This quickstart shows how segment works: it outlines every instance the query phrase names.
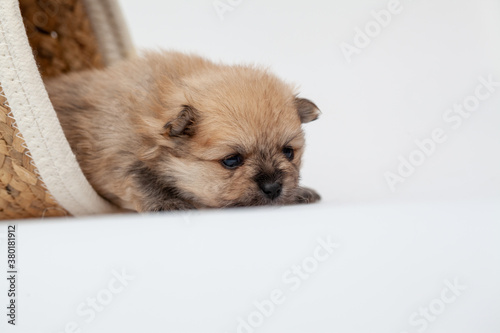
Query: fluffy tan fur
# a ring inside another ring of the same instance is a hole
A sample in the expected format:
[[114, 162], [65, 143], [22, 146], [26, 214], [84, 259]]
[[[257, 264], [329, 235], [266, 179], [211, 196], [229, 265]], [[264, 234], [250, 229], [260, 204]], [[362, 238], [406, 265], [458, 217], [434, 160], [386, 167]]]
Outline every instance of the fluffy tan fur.
[[[121, 207], [141, 211], [151, 211], [196, 208], [315, 202], [320, 197], [312, 190], [299, 187], [299, 170], [304, 147], [304, 137], [301, 124], [316, 119], [320, 111], [312, 102], [297, 97], [294, 88], [264, 70], [246, 66], [231, 66], [216, 64], [197, 56], [171, 52], [158, 52], [122, 62], [106, 69], [76, 73], [46, 81], [46, 87], [67, 138], [88, 180], [101, 195]], [[226, 157], [236, 155], [241, 157], [243, 165], [228, 169], [222, 162]], [[279, 184], [279, 191], [272, 197], [263, 189], [262, 184]], [[284, 155], [285, 147], [293, 150], [293, 159]]]

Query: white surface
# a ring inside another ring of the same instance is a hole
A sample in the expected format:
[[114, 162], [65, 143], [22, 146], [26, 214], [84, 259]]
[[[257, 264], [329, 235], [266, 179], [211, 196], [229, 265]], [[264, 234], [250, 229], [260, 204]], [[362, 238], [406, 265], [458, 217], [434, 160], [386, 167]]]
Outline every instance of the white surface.
[[[442, 119], [444, 111], [475, 93], [479, 76], [500, 78], [500, 45], [496, 32], [500, 30], [500, 4], [496, 1], [400, 1], [404, 8], [378, 36], [348, 64], [338, 46], [343, 42], [351, 43], [356, 29], [373, 20], [369, 11], [385, 9], [386, 1], [231, 1], [236, 7], [220, 20], [211, 1], [121, 1], [136, 44], [143, 47], [162, 47], [193, 51], [228, 62], [248, 62], [269, 65], [281, 78], [301, 84], [303, 95], [315, 101], [323, 111], [321, 119], [306, 126], [308, 144], [302, 182], [319, 190], [325, 200], [313, 206], [167, 214], [151, 217], [135, 216], [82, 220], [19, 222], [19, 327], [12, 332], [61, 332], [74, 321], [83, 332], [238, 332], [238, 318], [247, 318], [256, 311], [254, 303], [268, 299], [273, 290], [282, 290], [284, 301], [254, 332], [456, 332], [479, 333], [500, 331], [500, 242], [499, 125], [500, 88], [489, 97], [456, 129]], [[415, 150], [414, 140], [429, 138], [434, 128], [441, 128], [449, 138], [392, 193], [383, 176], [386, 171], [396, 172], [399, 154], [406, 157]], [[283, 278], [292, 265], [311, 261], [320, 238], [329, 237], [341, 244], [294, 292]], [[86, 298], [106, 295], [108, 286], [117, 287], [112, 272], [124, 269], [135, 278], [88, 324], [89, 315], [78, 316], [77, 309], [88, 310]], [[429, 306], [441, 313], [424, 322], [419, 313]], [[447, 282], [466, 286], [453, 300]], [[6, 303], [5, 287], [0, 284], [0, 303]], [[0, 329], [7, 326], [2, 319]]]
[[[84, 332], [100, 333], [121, 332], [238, 332], [238, 318], [248, 318], [256, 309], [254, 302], [264, 302], [275, 289], [283, 292], [282, 301], [254, 332], [268, 332], [416, 332], [423, 324], [411, 325], [408, 319], [422, 307], [437, 306], [438, 313], [441, 295], [447, 287], [445, 280], [465, 287], [428, 325], [427, 332], [500, 332], [500, 288], [500, 233], [498, 200], [452, 204], [370, 205], [335, 207], [316, 206], [168, 214], [147, 217], [121, 216], [100, 220], [18, 222], [18, 327], [8, 329], [4, 313], [0, 322], [0, 332], [64, 332], [66, 325], [73, 322]], [[315, 268], [311, 261], [320, 240], [329, 238], [340, 245], [328, 256], [324, 249], [317, 255], [324, 260]], [[311, 269], [310, 277], [302, 279], [290, 272], [291, 266], [304, 264]], [[100, 298], [107, 304], [92, 318], [88, 298]], [[133, 277], [125, 287], [114, 281], [113, 270]], [[6, 280], [2, 278], [0, 284], [0, 304], [6, 304]], [[105, 297], [110, 283], [113, 290], [122, 289], [109, 299]], [[445, 290], [444, 299], [451, 300], [454, 294]], [[0, 260], [0, 271], [5, 273], [5, 259]], [[0, 227], [0, 233], [5, 233], [7, 226], [4, 222]], [[0, 253], [6, 253], [4, 242]], [[424, 320], [419, 316], [413, 320]]]

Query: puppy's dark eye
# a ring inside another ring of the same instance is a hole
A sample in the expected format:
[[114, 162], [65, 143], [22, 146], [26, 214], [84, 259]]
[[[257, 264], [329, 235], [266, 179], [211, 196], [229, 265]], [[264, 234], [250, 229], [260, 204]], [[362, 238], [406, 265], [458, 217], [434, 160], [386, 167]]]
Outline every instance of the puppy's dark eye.
[[283, 149], [283, 153], [288, 160], [293, 160], [294, 156], [294, 152], [293, 148], [289, 147], [284, 147]]
[[234, 169], [242, 165], [243, 163], [243, 159], [242, 155], [238, 154], [234, 155], [232, 155], [227, 157], [223, 160], [221, 161], [224, 167], [228, 168], [229, 169]]

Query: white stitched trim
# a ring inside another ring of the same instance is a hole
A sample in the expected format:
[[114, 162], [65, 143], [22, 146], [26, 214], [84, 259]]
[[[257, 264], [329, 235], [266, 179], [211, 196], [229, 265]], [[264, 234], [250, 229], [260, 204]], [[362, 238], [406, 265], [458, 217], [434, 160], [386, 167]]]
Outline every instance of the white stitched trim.
[[15, 119], [15, 125], [22, 134], [40, 176], [50, 193], [58, 203], [73, 215], [78, 216], [83, 215], [114, 212], [118, 209], [99, 196], [85, 178], [65, 137], [42, 81], [31, 49], [29, 45], [17, 0], [0, 0], [0, 81], [11, 110], [11, 117]]

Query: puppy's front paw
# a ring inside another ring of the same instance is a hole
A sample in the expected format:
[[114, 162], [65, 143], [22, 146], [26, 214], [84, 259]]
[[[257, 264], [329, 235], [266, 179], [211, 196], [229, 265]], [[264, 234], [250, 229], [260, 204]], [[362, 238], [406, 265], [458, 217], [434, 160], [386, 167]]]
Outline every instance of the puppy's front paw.
[[313, 203], [319, 201], [321, 198], [319, 194], [314, 190], [309, 188], [303, 187], [298, 187], [296, 191], [293, 203], [298, 204], [304, 204]]

